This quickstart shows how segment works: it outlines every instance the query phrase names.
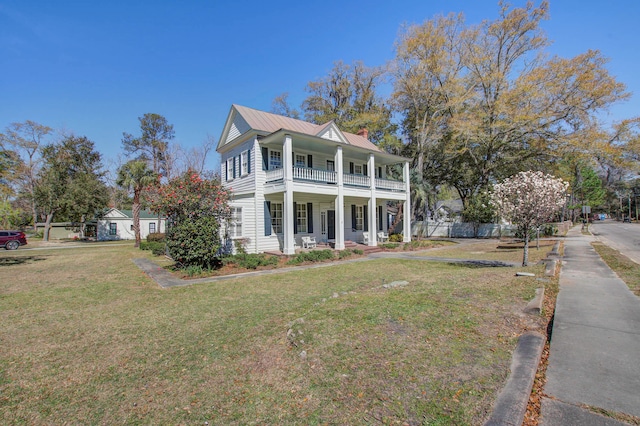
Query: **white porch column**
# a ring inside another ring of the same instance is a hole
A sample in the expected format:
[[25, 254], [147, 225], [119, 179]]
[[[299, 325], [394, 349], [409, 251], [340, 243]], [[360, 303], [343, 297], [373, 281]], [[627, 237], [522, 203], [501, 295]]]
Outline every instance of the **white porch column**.
[[377, 212], [376, 203], [377, 205], [375, 182], [375, 163], [374, 154], [370, 152], [367, 166], [370, 182], [370, 197], [368, 203], [368, 231], [369, 235], [368, 244], [370, 246], [377, 246], [377, 219], [376, 221]]
[[344, 167], [343, 162], [343, 154], [341, 146], [337, 146], [334, 160], [336, 165], [337, 183], [338, 194], [335, 199], [335, 249], [341, 250], [345, 249], [344, 220], [345, 215], [344, 210], [344, 188], [343, 183], [344, 179], [343, 172]]
[[282, 164], [284, 176], [284, 187], [283, 222], [283, 254], [288, 255], [295, 254], [295, 242], [294, 229], [295, 213], [293, 207], [293, 175], [292, 142], [291, 135], [285, 135], [283, 146], [283, 162]]
[[411, 242], [411, 218], [410, 187], [409, 166], [409, 162], [405, 161], [403, 168], [403, 175], [405, 186], [406, 198], [404, 203], [403, 212], [403, 242]]

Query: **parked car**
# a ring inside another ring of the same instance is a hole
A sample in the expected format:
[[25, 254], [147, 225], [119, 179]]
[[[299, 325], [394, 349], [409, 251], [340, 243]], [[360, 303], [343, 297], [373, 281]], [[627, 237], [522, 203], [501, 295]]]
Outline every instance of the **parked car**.
[[20, 231], [0, 231], [0, 247], [3, 247], [7, 250], [15, 250], [19, 248], [19, 246], [28, 244], [27, 243], [26, 235]]

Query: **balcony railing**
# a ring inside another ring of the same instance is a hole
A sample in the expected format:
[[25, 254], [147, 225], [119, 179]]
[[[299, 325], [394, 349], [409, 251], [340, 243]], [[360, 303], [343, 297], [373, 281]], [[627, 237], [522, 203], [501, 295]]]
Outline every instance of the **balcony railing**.
[[266, 173], [266, 182], [271, 182], [281, 180], [284, 178], [284, 169], [280, 168], [276, 169], [267, 170]]
[[394, 191], [399, 192], [405, 192], [405, 183], [403, 182], [377, 178], [375, 180], [375, 185], [377, 189], [381, 189]]
[[344, 174], [343, 179], [344, 185], [352, 186], [365, 187], [370, 187], [370, 178], [367, 176], [358, 175]]
[[[294, 167], [292, 175], [294, 181], [302, 181], [322, 183], [337, 184], [337, 172], [333, 171], [318, 169], [298, 167]], [[403, 182], [379, 178], [375, 178], [375, 185], [377, 189], [387, 190], [399, 192], [405, 192], [405, 183]], [[370, 187], [370, 177], [361, 175], [343, 174], [343, 185], [348, 186], [361, 187], [366, 188]], [[281, 181], [284, 179], [284, 169], [280, 168], [266, 171], [266, 183], [272, 182]]]
[[315, 182], [330, 183], [337, 183], [337, 175], [335, 171], [324, 170], [320, 169], [309, 168], [293, 167], [293, 180], [302, 180]]

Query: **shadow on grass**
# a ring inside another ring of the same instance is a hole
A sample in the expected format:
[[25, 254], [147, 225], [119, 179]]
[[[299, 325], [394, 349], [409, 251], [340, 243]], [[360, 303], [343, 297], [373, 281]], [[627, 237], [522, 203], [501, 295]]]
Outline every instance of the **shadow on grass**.
[[460, 260], [462, 261], [449, 262], [450, 265], [460, 266], [468, 268], [478, 268], [499, 267], [514, 267], [515, 265], [511, 263], [502, 262], [502, 261], [478, 260]]
[[0, 258], [0, 267], [18, 265], [36, 262], [41, 261], [48, 259], [44, 256], [14, 256], [12, 257], [8, 257]]

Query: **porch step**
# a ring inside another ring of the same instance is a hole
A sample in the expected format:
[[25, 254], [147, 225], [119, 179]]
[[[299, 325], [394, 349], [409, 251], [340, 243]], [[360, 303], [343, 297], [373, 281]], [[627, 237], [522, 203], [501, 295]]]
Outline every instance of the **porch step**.
[[363, 251], [365, 255], [384, 251], [383, 250], [383, 249], [377, 246], [369, 246], [361, 244], [357, 244], [357, 248]]

